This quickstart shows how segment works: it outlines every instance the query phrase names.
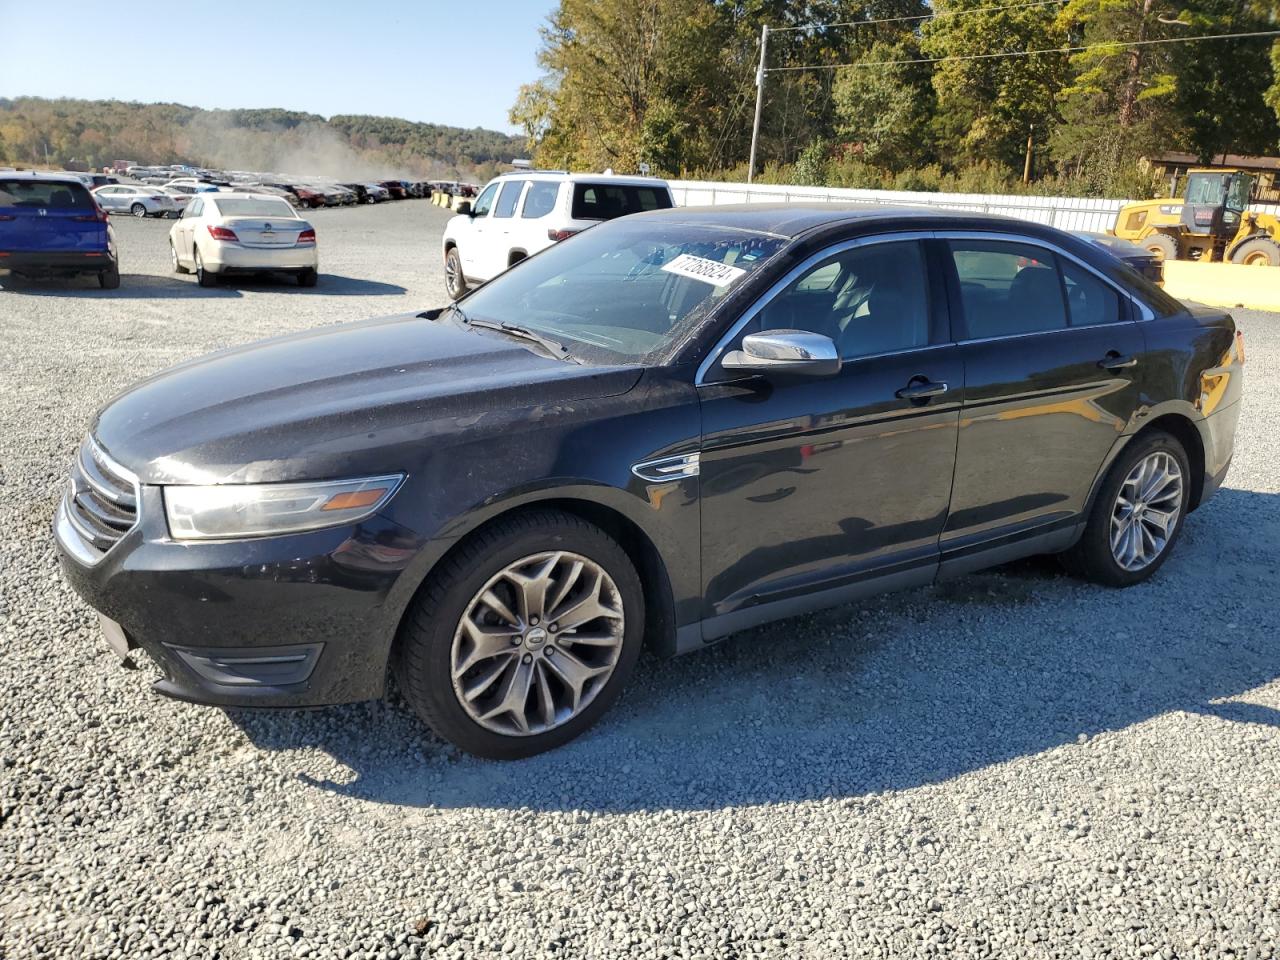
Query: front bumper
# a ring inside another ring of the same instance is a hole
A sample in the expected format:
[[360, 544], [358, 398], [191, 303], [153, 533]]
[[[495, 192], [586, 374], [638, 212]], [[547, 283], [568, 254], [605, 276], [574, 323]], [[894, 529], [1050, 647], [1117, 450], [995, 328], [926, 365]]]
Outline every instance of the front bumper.
[[318, 268], [318, 252], [315, 245], [274, 248], [268, 247], [246, 247], [229, 243], [217, 243], [207, 250], [201, 244], [201, 252], [206, 268], [216, 273], [275, 271], [296, 271]]
[[226, 706], [315, 706], [376, 698], [382, 695], [390, 650], [402, 609], [387, 600], [401, 574], [421, 546], [415, 534], [379, 516], [355, 526], [291, 535], [233, 541], [179, 542], [168, 539], [159, 487], [142, 486], [138, 525], [99, 558], [86, 549], [59, 513], [54, 529], [63, 575], [75, 592], [124, 634], [127, 645], [142, 648], [164, 672], [156, 691], [182, 700]]

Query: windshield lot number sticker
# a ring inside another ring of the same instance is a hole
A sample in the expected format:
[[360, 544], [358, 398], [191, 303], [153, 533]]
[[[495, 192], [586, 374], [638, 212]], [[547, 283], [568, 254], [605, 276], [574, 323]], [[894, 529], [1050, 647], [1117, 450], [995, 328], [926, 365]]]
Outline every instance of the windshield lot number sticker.
[[706, 282], [718, 287], [727, 286], [746, 273], [744, 269], [688, 254], [682, 254], [660, 268], [664, 271]]

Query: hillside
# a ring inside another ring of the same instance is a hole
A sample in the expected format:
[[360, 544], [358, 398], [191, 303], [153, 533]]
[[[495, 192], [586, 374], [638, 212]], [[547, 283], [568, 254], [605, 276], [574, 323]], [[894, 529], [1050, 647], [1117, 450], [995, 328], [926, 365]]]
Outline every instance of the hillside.
[[523, 150], [523, 138], [478, 128], [470, 129], [382, 117], [345, 115], [326, 118], [315, 114], [277, 109], [210, 110], [174, 104], [17, 97], [0, 99], [0, 165], [45, 164], [99, 167], [121, 158], [142, 163], [187, 163], [218, 168], [270, 170], [287, 173], [354, 177], [401, 176], [484, 179]]

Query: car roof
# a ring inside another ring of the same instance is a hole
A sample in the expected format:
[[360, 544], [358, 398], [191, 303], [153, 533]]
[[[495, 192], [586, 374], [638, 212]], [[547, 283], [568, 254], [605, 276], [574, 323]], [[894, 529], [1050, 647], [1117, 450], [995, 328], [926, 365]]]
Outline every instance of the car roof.
[[511, 178], [563, 182], [607, 182], [627, 185], [669, 187], [667, 181], [661, 178], [635, 175], [622, 175], [610, 173], [597, 173], [571, 172], [551, 170], [517, 170], [505, 171], [497, 175], [493, 180], [499, 180]]
[[[896, 205], [825, 202], [773, 202], [702, 206], [687, 206], [636, 213], [632, 217], [659, 217], [687, 224], [727, 227], [758, 232], [793, 239], [816, 230], [844, 225], [866, 224], [872, 226], [923, 229], [969, 227], [977, 229], [1007, 229], [1034, 236], [1045, 235], [1053, 229], [1026, 220], [963, 211]], [[1051, 231], [1061, 237], [1061, 231]]]
[[283, 198], [274, 194], [258, 193], [251, 191], [218, 191], [220, 192], [203, 194], [199, 195], [201, 199], [208, 198], [215, 200], [232, 199], [268, 199], [283, 202]]
[[0, 176], [6, 179], [37, 180], [70, 183], [84, 185], [82, 178], [89, 174], [78, 174], [71, 172], [60, 173], [56, 172], [30, 171], [0, 171]]

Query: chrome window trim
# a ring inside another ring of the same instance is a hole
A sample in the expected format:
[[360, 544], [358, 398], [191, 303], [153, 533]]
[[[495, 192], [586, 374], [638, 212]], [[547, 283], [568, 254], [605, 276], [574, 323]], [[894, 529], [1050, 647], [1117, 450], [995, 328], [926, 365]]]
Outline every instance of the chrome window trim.
[[[706, 385], [706, 376], [711, 367], [718, 361], [728, 346], [751, 320], [790, 285], [815, 266], [825, 260], [856, 248], [895, 242], [920, 241], [931, 239], [936, 235], [932, 230], [920, 231], [909, 231], [853, 238], [835, 243], [815, 253], [790, 270], [752, 303], [732, 326], [720, 339], [699, 365], [694, 380], [694, 387]], [[907, 350], [929, 349], [939, 344], [930, 344], [923, 347], [906, 348], [877, 356], [896, 355]], [[844, 362], [858, 362], [869, 357], [856, 357]]]
[[[939, 230], [934, 232], [934, 238], [945, 241], [954, 240], [970, 240], [1014, 243], [1039, 247], [1068, 260], [1087, 271], [1107, 286], [1124, 302], [1130, 303], [1149, 314], [1143, 319], [1154, 319], [1154, 314], [1140, 301], [1090, 264], [1049, 241], [1037, 237], [993, 231]], [[1113, 326], [1135, 322], [1131, 319], [1123, 318], [1112, 323], [1076, 326], [1070, 325], [1070, 315], [1068, 310], [1068, 323], [1066, 327], [989, 337], [956, 338], [955, 343], [984, 343], [1060, 332], [1067, 330]]]

